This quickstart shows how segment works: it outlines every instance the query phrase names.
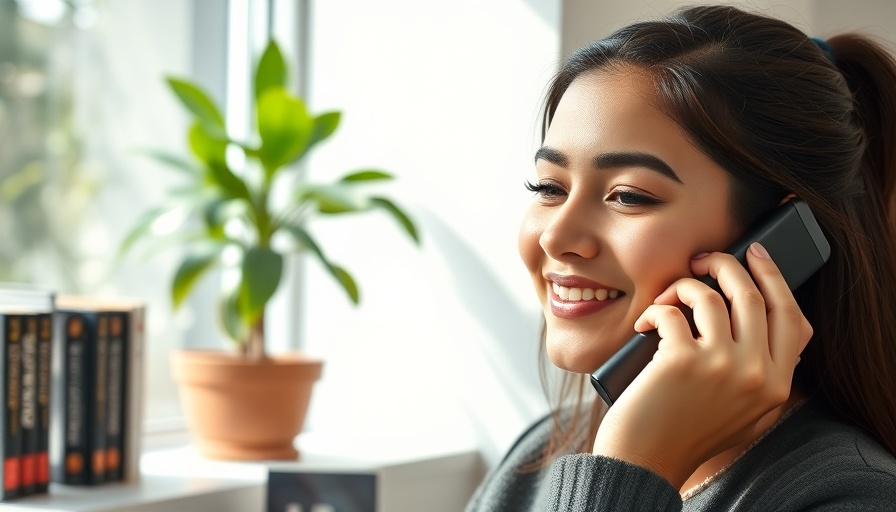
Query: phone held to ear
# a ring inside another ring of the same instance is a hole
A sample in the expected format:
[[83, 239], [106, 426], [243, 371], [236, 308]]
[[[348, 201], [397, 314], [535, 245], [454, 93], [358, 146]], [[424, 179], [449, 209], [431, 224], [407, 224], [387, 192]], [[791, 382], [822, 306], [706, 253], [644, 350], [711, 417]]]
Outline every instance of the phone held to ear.
[[[792, 199], [762, 217], [736, 242], [726, 252], [733, 254], [740, 263], [746, 267], [746, 251], [754, 241], [763, 245], [780, 270], [791, 291], [799, 287], [827, 261], [830, 255], [830, 246], [806, 203], [798, 199]], [[637, 333], [617, 352], [590, 376], [592, 385], [610, 407], [627, 387], [651, 360], [657, 349], [660, 339], [656, 330]], [[718, 283], [707, 274], [697, 278], [721, 294]], [[694, 328], [690, 315], [686, 315], [691, 323]]]

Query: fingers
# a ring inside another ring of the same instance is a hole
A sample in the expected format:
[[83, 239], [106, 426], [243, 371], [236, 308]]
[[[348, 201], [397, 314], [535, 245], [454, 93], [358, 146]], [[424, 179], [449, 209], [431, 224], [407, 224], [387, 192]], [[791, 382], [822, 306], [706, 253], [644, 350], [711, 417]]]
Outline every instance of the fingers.
[[715, 253], [705, 257], [692, 260], [692, 270], [699, 275], [708, 274], [718, 282], [720, 288], [730, 303], [730, 322], [732, 335], [734, 340], [748, 340], [760, 338], [765, 339], [767, 332], [766, 306], [763, 295], [750, 275], [735, 257], [729, 254], [721, 253]]
[[[709, 343], [717, 340], [730, 342], [732, 338], [731, 322], [726, 304], [721, 295], [703, 283], [694, 279], [686, 278], [673, 283], [656, 301], [656, 305], [649, 307], [657, 310], [646, 317], [642, 314], [642, 319], [657, 320], [663, 321], [669, 313], [663, 314], [659, 312], [672, 308], [686, 322], [686, 315], [673, 306], [680, 304], [687, 306], [699, 333], [698, 341]], [[693, 339], [690, 327], [687, 328], [688, 339]], [[640, 324], [636, 323], [636, 331]]]
[[775, 263], [760, 244], [753, 244], [747, 252], [747, 261], [756, 283], [765, 300], [765, 307], [767, 311], [769, 342], [769, 349], [772, 360], [785, 368], [791, 368], [811, 336], [813, 330], [804, 316], [787, 284]]
[[661, 339], [684, 340], [691, 340], [691, 328], [686, 318], [680, 309], [670, 305], [655, 304], [648, 307], [635, 323], [635, 330], [639, 332], [643, 332], [656, 329]]

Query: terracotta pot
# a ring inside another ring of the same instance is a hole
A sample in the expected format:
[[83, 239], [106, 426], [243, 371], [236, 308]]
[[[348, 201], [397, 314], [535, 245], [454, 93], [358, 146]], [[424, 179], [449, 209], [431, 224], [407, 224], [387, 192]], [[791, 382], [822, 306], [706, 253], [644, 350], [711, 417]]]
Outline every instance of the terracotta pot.
[[299, 455], [292, 443], [302, 428], [311, 396], [313, 383], [321, 376], [322, 362], [296, 353], [271, 356], [260, 362], [252, 362], [237, 355], [218, 351], [182, 350], [171, 353], [172, 375], [179, 388], [181, 403], [200, 453], [210, 458], [248, 460], [283, 459], [296, 459]]

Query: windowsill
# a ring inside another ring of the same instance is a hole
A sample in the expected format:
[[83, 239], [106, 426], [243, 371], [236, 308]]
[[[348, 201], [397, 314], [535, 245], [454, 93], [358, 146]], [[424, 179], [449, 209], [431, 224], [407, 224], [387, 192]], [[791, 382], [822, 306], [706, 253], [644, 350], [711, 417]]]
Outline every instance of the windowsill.
[[52, 511], [57, 512], [159, 512], [172, 510], [238, 512], [262, 512], [265, 507], [268, 470], [344, 473], [349, 472], [372, 472], [382, 468], [408, 468], [418, 477], [425, 475], [420, 468], [427, 464], [436, 471], [447, 467], [470, 477], [461, 479], [464, 492], [471, 491], [482, 475], [481, 462], [475, 448], [459, 443], [453, 446], [443, 445], [435, 449], [423, 443], [415, 443], [405, 439], [352, 439], [306, 433], [298, 437], [297, 446], [302, 452], [301, 461], [236, 462], [204, 459], [190, 444], [145, 451], [141, 459], [141, 481], [132, 484], [119, 483], [90, 487], [80, 487], [51, 484], [50, 493], [0, 503], [0, 512]]
[[92, 487], [80, 487], [51, 484], [49, 493], [24, 498], [0, 504], [0, 511], [7, 512], [45, 511], [62, 512], [159, 512], [175, 510], [192, 511], [259, 512], [263, 511], [265, 480], [248, 481], [232, 479], [226, 480], [193, 476], [188, 478], [174, 476], [152, 475], [142, 475], [140, 482], [128, 484], [118, 483]]

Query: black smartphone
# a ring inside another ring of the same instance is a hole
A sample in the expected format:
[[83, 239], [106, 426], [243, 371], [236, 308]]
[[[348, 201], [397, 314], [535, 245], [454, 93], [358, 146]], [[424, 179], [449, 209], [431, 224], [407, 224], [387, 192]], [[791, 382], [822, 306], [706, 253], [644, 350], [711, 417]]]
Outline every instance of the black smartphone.
[[[725, 251], [734, 255], [746, 268], [746, 252], [751, 244], [757, 241], [763, 245], [780, 270], [791, 291], [799, 287], [827, 261], [830, 255], [830, 246], [806, 203], [798, 199], [792, 199], [763, 216], [736, 242]], [[604, 401], [611, 406], [620, 395], [651, 360], [657, 349], [660, 339], [656, 330], [636, 334], [626, 344], [590, 376], [591, 383]], [[698, 279], [720, 293], [718, 283], [708, 275]], [[686, 315], [691, 323], [691, 328], [695, 329], [690, 315]]]

